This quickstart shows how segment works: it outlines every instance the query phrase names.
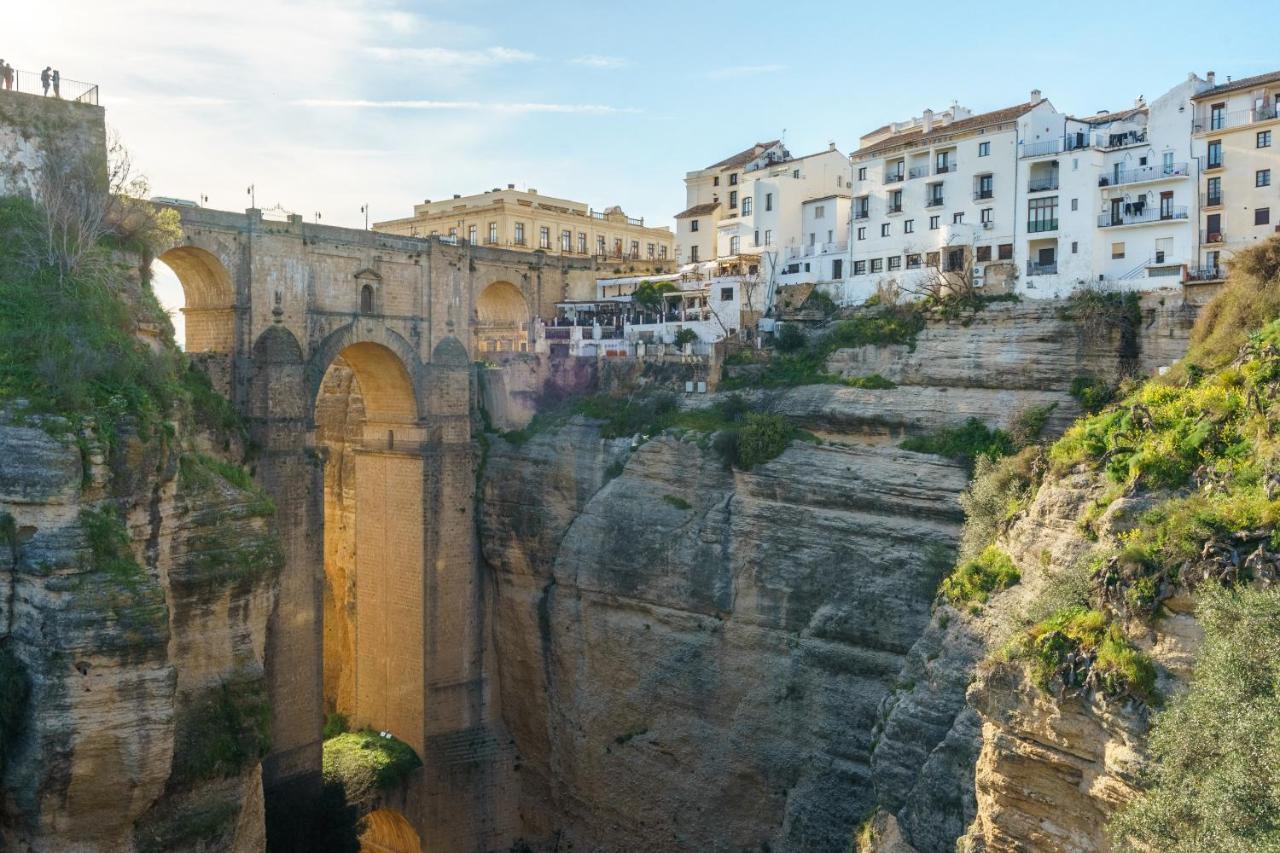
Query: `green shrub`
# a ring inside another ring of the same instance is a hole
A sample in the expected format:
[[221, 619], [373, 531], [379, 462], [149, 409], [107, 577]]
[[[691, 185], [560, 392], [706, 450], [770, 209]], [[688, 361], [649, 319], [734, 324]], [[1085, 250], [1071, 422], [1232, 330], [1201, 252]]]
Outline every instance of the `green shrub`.
[[808, 345], [808, 339], [797, 326], [790, 324], [781, 324], [776, 328], [774, 344], [777, 351], [785, 353], [795, 352], [804, 348]]
[[687, 345], [699, 341], [697, 333], [692, 328], [682, 328], [674, 335], [674, 344], [682, 348]]
[[963, 560], [976, 559], [995, 539], [1008, 522], [1028, 505], [1038, 483], [1042, 452], [1038, 448], [1028, 447], [1013, 455], [997, 459], [982, 454], [975, 459], [973, 476], [966, 490], [960, 495], [960, 503], [966, 518], [961, 540], [960, 555]]
[[271, 499], [252, 478], [247, 469], [240, 465], [201, 453], [183, 454], [179, 461], [180, 481], [185, 488], [198, 489], [210, 487], [217, 479], [224, 480], [242, 491], [247, 492], [251, 497], [249, 505], [251, 513], [262, 516], [269, 516], [275, 514], [275, 505]]
[[1070, 387], [1070, 395], [1076, 399], [1086, 414], [1094, 414], [1112, 402], [1115, 396], [1115, 389], [1101, 380], [1090, 376], [1079, 376], [1074, 378]]
[[416, 769], [422, 766], [421, 759], [409, 745], [392, 736], [385, 736], [368, 729], [362, 731], [344, 733], [323, 741], [322, 771], [325, 782], [339, 784], [343, 787], [348, 802], [362, 802], [372, 797], [376, 791], [398, 786]]
[[993, 545], [987, 547], [977, 558], [962, 563], [943, 581], [939, 593], [954, 605], [978, 605], [986, 602], [991, 594], [1011, 587], [1021, 579], [1021, 575], [1009, 556]]
[[633, 302], [651, 311], [660, 309], [664, 301], [663, 295], [677, 291], [677, 287], [672, 281], [656, 282], [646, 280], [639, 283], [632, 295]]
[[1155, 685], [1155, 669], [1149, 658], [1130, 644], [1117, 625], [1112, 624], [1103, 612], [1072, 606], [1056, 613], [1026, 630], [1008, 649], [1010, 658], [1027, 661], [1035, 685], [1048, 692], [1097, 690], [1110, 697], [1131, 697], [1152, 705], [1160, 700]]
[[944, 456], [972, 466], [978, 457], [985, 456], [996, 459], [1013, 452], [1014, 446], [1011, 437], [1002, 430], [989, 428], [976, 418], [971, 418], [960, 428], [946, 428], [929, 435], [907, 437], [899, 446], [905, 450]]
[[322, 733], [322, 739], [327, 740], [349, 731], [349, 720], [346, 714], [339, 712], [331, 712], [326, 714], [325, 722]]
[[738, 434], [736, 461], [738, 467], [747, 470], [777, 457], [785, 450], [792, 436], [792, 429], [786, 418], [779, 414], [767, 413], [749, 414]]
[[270, 747], [270, 726], [271, 714], [263, 679], [236, 683], [223, 683], [190, 696], [179, 711], [175, 733], [173, 779], [180, 783], [187, 784], [202, 780], [234, 775], [266, 755]]
[[1211, 590], [1201, 599], [1197, 615], [1206, 635], [1187, 691], [1176, 696], [1153, 722], [1142, 794], [1115, 815], [1108, 827], [1119, 849], [1135, 851], [1161, 850], [1174, 852], [1275, 850], [1280, 842], [1280, 787], [1275, 784], [1280, 748], [1280, 591], [1243, 588], [1232, 591]]
[[1029, 407], [1019, 412], [1013, 419], [1010, 429], [1010, 436], [1015, 447], [1020, 448], [1025, 448], [1036, 442], [1041, 435], [1049, 417], [1057, 407], [1057, 402], [1041, 406]]
[[897, 388], [897, 384], [889, 380], [878, 374], [869, 374], [871, 375], [856, 377], [849, 377], [842, 380], [842, 384], [852, 387], [870, 390], [883, 390]]
[[807, 309], [816, 310], [829, 317], [837, 312], [837, 306], [833, 299], [826, 293], [815, 288], [805, 301], [802, 307]]
[[688, 510], [692, 508], [692, 504], [685, 499], [679, 496], [670, 494], [663, 495], [663, 501], [672, 506], [680, 510]]
[[114, 579], [125, 584], [135, 583], [141, 576], [143, 571], [133, 554], [128, 530], [112, 505], [105, 504], [95, 509], [81, 509], [80, 521], [86, 535], [95, 570], [107, 573]]

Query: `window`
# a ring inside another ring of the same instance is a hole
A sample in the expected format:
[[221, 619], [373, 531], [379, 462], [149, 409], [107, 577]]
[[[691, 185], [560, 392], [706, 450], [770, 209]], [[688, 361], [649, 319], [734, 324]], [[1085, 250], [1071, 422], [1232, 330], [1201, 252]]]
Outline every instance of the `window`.
[[794, 169], [792, 173], [793, 179], [800, 179], [800, 169]]
[[468, 226], [468, 242], [475, 245], [478, 241], [478, 226], [474, 224]]
[[1030, 199], [1028, 203], [1028, 231], [1034, 233], [1056, 230], [1058, 226], [1057, 217], [1057, 196], [1053, 197]]
[[1210, 112], [1210, 130], [1219, 130], [1225, 127], [1226, 106], [1225, 102], [1211, 105]]
[[613, 255], [617, 258], [622, 258], [623, 242], [622, 238], [614, 238], [613, 245]]
[[1078, 198], [1071, 198], [1071, 211], [1078, 211]]
[[736, 186], [738, 183], [738, 177], [739, 177], [737, 173], [731, 173], [729, 176], [729, 180], [728, 182], [730, 186]]
[[771, 229], [765, 229], [765, 246], [772, 246], [772, 233]]
[[866, 239], [866, 227], [864, 226], [857, 229], [856, 239], [860, 241]]
[[1111, 245], [1111, 255], [1112, 259], [1123, 259], [1125, 256], [1125, 242], [1113, 242]]
[[961, 248], [947, 250], [946, 259], [946, 272], [957, 272], [962, 270], [964, 266], [964, 250]]
[[766, 193], [765, 198], [765, 211], [772, 211], [773, 207], [773, 198], [772, 193]]
[[867, 270], [867, 262], [863, 260], [854, 261], [853, 268], [853, 275], [865, 275]]
[[1256, 148], [1266, 148], [1271, 146], [1271, 142], [1272, 132], [1269, 130], [1258, 132], [1256, 136]]
[[825, 205], [815, 205], [814, 210], [814, 219], [821, 219], [825, 217]]
[[720, 180], [719, 176], [713, 176], [713, 186], [719, 186], [720, 184]]
[[630, 244], [630, 257], [633, 259], [639, 259], [640, 255], [640, 245], [639, 241], [632, 240]]
[[738, 209], [738, 190], [732, 190], [729, 194], [729, 209]]
[[1011, 260], [1013, 257], [1013, 244], [999, 244], [998, 249], [998, 258], [1001, 260]]
[[888, 259], [888, 270], [895, 271], [902, 269], [902, 256], [893, 256]]
[[568, 253], [572, 251], [572, 232], [568, 230], [562, 230], [560, 237], [560, 245], [563, 252]]
[[964, 212], [955, 212], [953, 215], [953, 224], [959, 224], [963, 223]]
[[993, 222], [993, 208], [983, 208], [980, 212], [980, 221], [984, 224], [989, 224]]
[[647, 244], [646, 250], [647, 254], [647, 258], [651, 260], [656, 258], [656, 245], [651, 242]]
[[902, 190], [895, 190], [890, 193], [889, 202], [889, 207], [888, 212], [891, 213], [901, 212], [902, 208]]
[[550, 249], [550, 228], [546, 226], [542, 226], [539, 230], [539, 247], [545, 249]]
[[597, 249], [596, 253], [601, 256], [606, 255], [606, 238], [602, 235], [598, 235], [596, 242]]
[[360, 312], [364, 314], [370, 314], [374, 312], [374, 295], [372, 285], [366, 284], [361, 287], [360, 296]]
[[879, 258], [870, 260], [870, 270], [872, 274], [883, 272], [883, 260]]
[[977, 182], [977, 190], [976, 194], [979, 199], [988, 199], [993, 197], [993, 175], [989, 174], [979, 175]]
[[990, 144], [987, 140], [978, 144], [978, 157], [984, 157], [989, 156], [990, 152]]
[[890, 223], [883, 223], [881, 226], [881, 237], [888, 237], [890, 234]]
[[525, 245], [525, 232], [524, 223], [520, 222], [516, 222], [514, 228], [514, 242], [518, 245]]
[[699, 247], [695, 245], [690, 247], [690, 262], [695, 263], [699, 261]]
[[496, 244], [498, 241], [498, 227], [496, 222], [490, 222], [488, 225], [488, 235], [487, 242], [491, 244]]
[[742, 213], [744, 216], [752, 214], [753, 200], [753, 196], [745, 196], [742, 201]]
[[940, 265], [940, 252], [928, 252], [926, 255], [926, 265], [931, 268], [938, 268]]
[[828, 229], [827, 234], [826, 240], [829, 244], [834, 242], [834, 233], [832, 229]]
[[1209, 142], [1207, 147], [1206, 168], [1217, 168], [1223, 166], [1222, 148], [1222, 144], [1221, 140], [1214, 140]]
[[938, 230], [940, 227], [940, 217], [936, 215], [930, 217], [929, 222], [929, 226], [930, 230]]
[[1217, 177], [1212, 177], [1207, 180], [1206, 189], [1206, 198], [1205, 202], [1206, 206], [1215, 206], [1221, 204], [1222, 199], [1221, 186], [1221, 178]]
[[864, 166], [859, 168], [857, 172], [857, 178], [859, 181], [863, 181], [867, 179], [867, 167]]
[[588, 251], [588, 240], [586, 232], [578, 232], [578, 237], [577, 244], [579, 253], [585, 255]]
[[733, 301], [734, 288], [730, 286], [731, 287], [722, 287], [720, 290], [720, 301], [725, 302]]
[[1071, 250], [1072, 254], [1078, 254], [1078, 241], [1072, 241]]
[[735, 255], [739, 254], [740, 244], [740, 236], [734, 236], [730, 238], [729, 245], [729, 255]]
[[980, 246], [976, 248], [976, 260], [979, 262], [988, 262], [991, 260], [992, 254], [991, 246]]
[[1270, 168], [1256, 171], [1255, 180], [1255, 187], [1266, 187], [1271, 185], [1271, 173]]
[[660, 245], [659, 248], [659, 259], [666, 259], [667, 257], [668, 250], [666, 245]]
[[808, 245], [813, 246], [816, 242], [816, 235], [813, 231], [808, 234]]
[[914, 233], [914, 219], [908, 219], [904, 221], [904, 233]]
[[921, 254], [908, 254], [906, 257], [906, 268], [910, 270], [915, 269], [919, 269], [921, 265]]
[[838, 280], [843, 278], [843, 259], [834, 259], [832, 262], [832, 271], [831, 278], [834, 280]]
[[937, 206], [943, 204], [943, 183], [934, 183], [927, 185], [926, 206]]
[[760, 232], [758, 228], [754, 232], [754, 246], [760, 246]]
[[1269, 208], [1258, 208], [1254, 210], [1255, 216], [1255, 225], [1266, 225], [1270, 223]]
[[693, 219], [691, 221], [690, 228], [691, 232], [699, 232], [699, 220]]

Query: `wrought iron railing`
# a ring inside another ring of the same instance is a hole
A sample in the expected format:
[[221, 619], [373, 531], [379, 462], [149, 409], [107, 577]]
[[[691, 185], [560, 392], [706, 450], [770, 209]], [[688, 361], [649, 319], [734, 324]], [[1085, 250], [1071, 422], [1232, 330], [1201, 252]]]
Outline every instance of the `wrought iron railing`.
[[1153, 222], [1183, 220], [1188, 219], [1188, 208], [1184, 206], [1175, 206], [1163, 209], [1157, 206], [1150, 206], [1137, 210], [1131, 209], [1127, 212], [1123, 210], [1104, 212], [1098, 216], [1098, 227], [1107, 227], [1123, 225], [1153, 223]]
[[1100, 176], [1099, 181], [1099, 187], [1113, 186], [1187, 176], [1189, 172], [1188, 163], [1160, 164], [1118, 171], [1110, 175]]
[[60, 77], [55, 81], [51, 72], [46, 78], [44, 72], [35, 72], [12, 69], [9, 73], [0, 78], [0, 90], [26, 93], [93, 105], [98, 105], [98, 85], [81, 81]]
[[1048, 263], [1036, 263], [1029, 260], [1027, 263], [1027, 276], [1048, 275], [1057, 274], [1057, 266], [1056, 262]]

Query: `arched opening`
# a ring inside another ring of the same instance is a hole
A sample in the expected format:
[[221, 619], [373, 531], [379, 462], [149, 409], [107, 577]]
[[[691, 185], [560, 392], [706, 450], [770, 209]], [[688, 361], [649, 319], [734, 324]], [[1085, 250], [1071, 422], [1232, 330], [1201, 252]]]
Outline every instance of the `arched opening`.
[[360, 296], [360, 313], [365, 314], [370, 314], [374, 313], [374, 293], [372, 285], [368, 284], [361, 285]]
[[399, 813], [389, 809], [379, 809], [370, 813], [365, 820], [365, 827], [359, 839], [362, 853], [419, 853], [422, 849], [421, 842], [417, 833], [407, 820]]
[[234, 348], [234, 286], [226, 268], [211, 252], [191, 246], [180, 246], [169, 250], [158, 257], [153, 265], [153, 286], [162, 306], [169, 310], [174, 320], [175, 335], [188, 353], [231, 353]]
[[475, 304], [475, 315], [473, 323], [476, 353], [513, 352], [527, 352], [529, 347], [529, 307], [520, 290], [510, 282], [500, 281], [489, 285], [482, 291]]
[[398, 354], [380, 343], [360, 342], [347, 345], [332, 359], [320, 383], [314, 409], [317, 444], [324, 449], [323, 684], [324, 711], [332, 723], [341, 715], [348, 727], [390, 731], [422, 753], [424, 733], [423, 546], [424, 521], [422, 436], [414, 380]]

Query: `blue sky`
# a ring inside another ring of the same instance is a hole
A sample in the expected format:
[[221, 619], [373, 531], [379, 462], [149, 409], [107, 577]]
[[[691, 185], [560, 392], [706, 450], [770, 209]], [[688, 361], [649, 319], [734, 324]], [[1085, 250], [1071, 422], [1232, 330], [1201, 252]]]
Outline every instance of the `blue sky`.
[[1061, 109], [1082, 112], [1124, 106], [1140, 93], [1152, 99], [1193, 70], [1240, 77], [1280, 67], [1273, 19], [1258, 18], [1258, 3], [1068, 4], [1013, 2], [892, 4], [657, 2], [399, 2], [395, 0], [223, 0], [216, 2], [46, 0], [7, 4], [0, 56], [22, 69], [58, 65], [65, 77], [100, 82], [106, 113], [159, 194], [192, 198], [208, 194], [210, 205], [230, 209], [247, 207], [246, 186], [254, 183], [260, 207], [276, 205], [335, 224], [361, 225], [360, 205], [368, 201], [375, 219], [406, 215], [415, 201], [513, 183], [603, 206], [619, 202], [630, 213], [664, 225], [683, 205], [682, 174], [758, 141], [783, 135], [794, 154], [809, 153], [833, 141], [847, 152], [869, 128], [956, 100], [977, 111], [1019, 103], [1038, 87]]

